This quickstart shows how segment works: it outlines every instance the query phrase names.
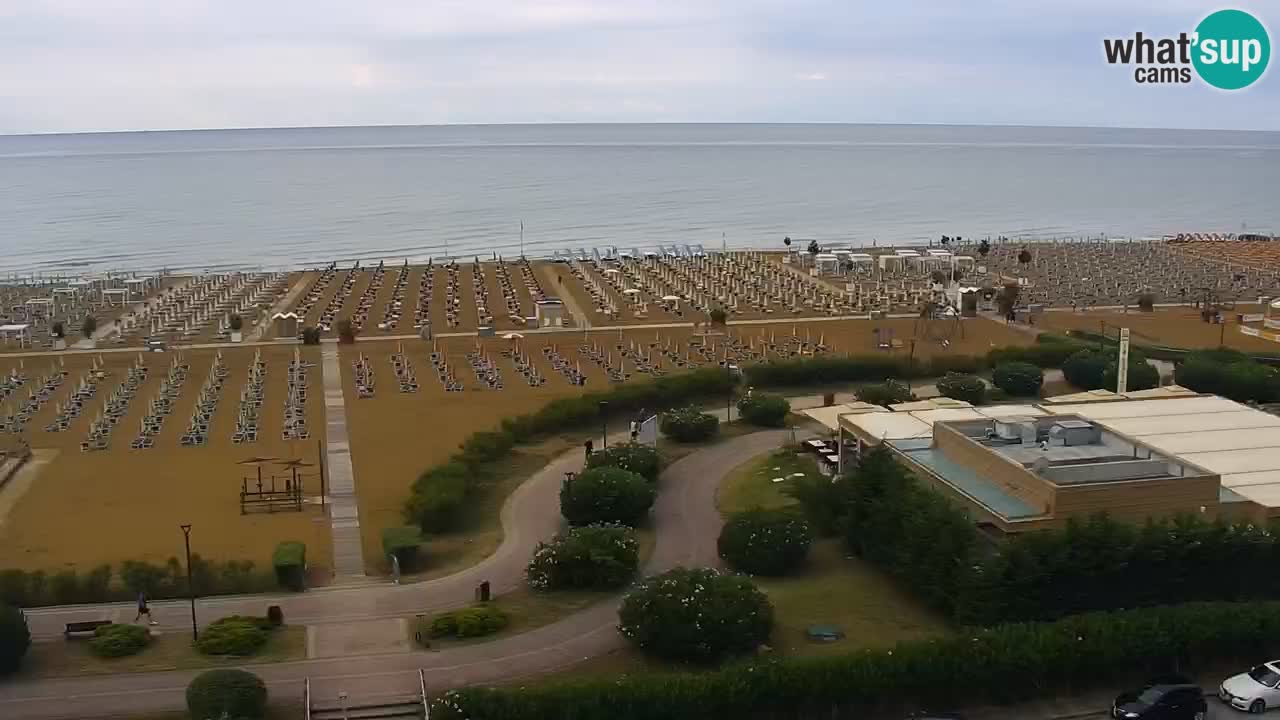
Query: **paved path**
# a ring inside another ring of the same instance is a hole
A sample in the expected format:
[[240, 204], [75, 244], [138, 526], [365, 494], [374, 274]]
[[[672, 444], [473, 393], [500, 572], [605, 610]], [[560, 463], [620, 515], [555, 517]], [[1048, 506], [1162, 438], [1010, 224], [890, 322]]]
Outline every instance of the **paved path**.
[[[616, 600], [610, 600], [540, 629], [495, 641], [435, 652], [425, 651], [301, 661], [253, 666], [277, 698], [300, 697], [303, 679], [309, 677], [317, 700], [334, 700], [340, 691], [362, 697], [417, 692], [417, 670], [423, 669], [430, 689], [501, 681], [552, 671], [622, 646], [616, 630]], [[279, 598], [289, 622], [302, 625], [314, 619], [328, 623], [431, 612], [468, 603], [476, 581], [490, 579], [499, 595], [523, 582], [523, 571], [536, 543], [559, 530], [558, 489], [564, 471], [581, 468], [581, 455], [574, 449], [555, 461], [518, 488], [503, 508], [503, 523], [508, 532], [498, 551], [477, 565], [447, 578], [413, 585], [330, 589]], [[744, 459], [777, 447], [791, 435], [786, 429], [737, 437], [692, 454], [671, 465], [664, 473], [652, 520], [657, 542], [643, 573], [652, 574], [677, 565], [704, 566], [718, 563], [715, 544], [721, 522], [713, 498], [722, 475]], [[182, 707], [185, 686], [198, 671], [173, 671], [0, 683], [0, 716], [8, 719], [85, 717], [170, 710]], [[37, 634], [49, 634], [78, 609], [53, 608], [29, 613]], [[247, 602], [260, 614], [264, 598], [201, 600], [206, 615], [227, 614]], [[185, 610], [181, 603], [157, 603], [154, 608], [163, 630], [181, 631]], [[79, 609], [91, 617], [102, 616], [100, 608]]]
[[347, 426], [339, 350], [337, 345], [327, 343], [321, 351], [326, 425], [325, 434], [325, 467], [328, 484], [327, 494], [329, 498], [328, 509], [331, 531], [334, 576], [337, 582], [351, 582], [365, 577], [365, 567], [353, 468]]

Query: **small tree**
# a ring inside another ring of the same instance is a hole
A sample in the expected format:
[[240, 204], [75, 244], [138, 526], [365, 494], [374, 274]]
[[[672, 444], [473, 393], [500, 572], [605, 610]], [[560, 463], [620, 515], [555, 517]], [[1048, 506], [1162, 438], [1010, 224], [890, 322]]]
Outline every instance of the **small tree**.
[[562, 514], [571, 525], [608, 524], [614, 523], [634, 526], [644, 519], [657, 496], [654, 485], [638, 474], [614, 467], [598, 467], [585, 470], [571, 479], [565, 478], [560, 493]]
[[268, 694], [264, 682], [254, 674], [238, 669], [217, 669], [202, 673], [191, 682], [186, 691], [186, 699], [188, 710], [192, 718], [204, 719], [235, 718], [239, 720], [259, 720], [265, 716]]
[[25, 617], [19, 609], [6, 605], [0, 605], [0, 675], [11, 673], [17, 670], [31, 643], [31, 638]]
[[885, 406], [910, 401], [916, 398], [907, 384], [888, 378], [884, 383], [866, 385], [859, 387], [855, 393], [858, 400], [866, 403]]
[[619, 525], [590, 525], [571, 529], [566, 533], [556, 536], [551, 542], [539, 544], [526, 571], [526, 578], [531, 587], [538, 590], [584, 589], [610, 589], [623, 586], [633, 578], [638, 565], [639, 545], [631, 528]]
[[309, 327], [302, 330], [302, 339], [304, 345], [319, 345], [321, 341], [321, 330], [317, 327]]
[[718, 431], [719, 421], [715, 416], [700, 412], [697, 408], [691, 406], [681, 409], [674, 410], [663, 414], [660, 423], [660, 429], [664, 435], [678, 442], [687, 443], [707, 440], [716, 435]]
[[799, 568], [807, 555], [813, 535], [807, 522], [790, 511], [752, 509], [732, 515], [724, 525], [718, 539], [718, 554], [738, 571], [750, 574], [774, 576], [787, 574]]
[[807, 251], [811, 256], [815, 256], [821, 252], [821, 248], [819, 244], [816, 239], [810, 241], [807, 247]]
[[340, 344], [350, 344], [354, 343], [356, 334], [355, 329], [352, 323], [349, 319], [343, 319], [336, 324], [336, 328]]
[[991, 250], [991, 246], [990, 241], [984, 238], [978, 245], [978, 252], [981, 257], [986, 258]]
[[98, 326], [96, 318], [92, 315], [88, 315], [83, 319], [81, 328], [83, 336], [87, 339], [91, 339]]
[[64, 339], [66, 334], [64, 322], [60, 320], [52, 323], [51, 329], [51, 333], [55, 338]]
[[943, 396], [968, 402], [974, 405], [979, 405], [985, 400], [987, 391], [985, 383], [977, 376], [959, 373], [949, 372], [935, 384], [937, 389]]
[[1025, 266], [1031, 263], [1032, 259], [1032, 253], [1025, 247], [1019, 251], [1017, 258], [1020, 265]]
[[229, 329], [234, 332], [239, 332], [243, 326], [243, 318], [238, 314], [232, 314], [229, 319], [228, 324]]
[[774, 612], [768, 598], [745, 577], [719, 574], [715, 570], [677, 568], [646, 580], [625, 598], [619, 612], [619, 629], [622, 635], [644, 652], [665, 659], [710, 663], [734, 655], [752, 652], [768, 639], [773, 626]]
[[418, 525], [424, 533], [437, 533], [451, 529], [455, 524], [467, 492], [470, 470], [461, 462], [450, 462], [424, 471], [414, 482], [404, 508], [405, 521]]
[[993, 384], [1010, 395], [1022, 397], [1039, 396], [1043, 382], [1043, 371], [1038, 367], [1032, 364], [1023, 362], [1011, 362], [998, 365], [993, 369], [992, 376]]
[[782, 427], [785, 423], [790, 410], [790, 402], [780, 395], [765, 393], [753, 393], [739, 399], [737, 406], [740, 418], [750, 424], [762, 427]]
[[651, 481], [656, 481], [660, 471], [660, 460], [656, 449], [648, 445], [637, 443], [614, 444], [603, 450], [592, 453], [587, 460], [587, 467], [616, 467], [636, 473]]

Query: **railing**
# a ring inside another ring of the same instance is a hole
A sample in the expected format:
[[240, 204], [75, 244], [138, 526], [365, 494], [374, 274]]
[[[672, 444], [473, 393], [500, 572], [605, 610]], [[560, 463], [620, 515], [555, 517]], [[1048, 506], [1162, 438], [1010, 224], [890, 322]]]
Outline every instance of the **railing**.
[[311, 720], [311, 694], [309, 678], [304, 678], [304, 720]]
[[421, 695], [423, 710], [423, 716], [424, 720], [429, 720], [429, 703], [425, 688], [425, 676], [424, 672], [420, 667], [419, 672]]

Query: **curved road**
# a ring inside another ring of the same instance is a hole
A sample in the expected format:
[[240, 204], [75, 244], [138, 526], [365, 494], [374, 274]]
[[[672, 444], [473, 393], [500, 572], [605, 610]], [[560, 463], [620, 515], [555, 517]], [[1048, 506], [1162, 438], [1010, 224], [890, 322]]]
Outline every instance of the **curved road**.
[[[436, 652], [420, 651], [255, 665], [251, 669], [266, 681], [274, 698], [301, 697], [304, 678], [311, 678], [314, 699], [331, 702], [343, 691], [356, 698], [418, 693], [418, 669], [424, 670], [429, 689], [503, 681], [552, 671], [623, 646], [615, 627], [617, 599], [591, 607], [555, 623], [503, 639]], [[557, 459], [519, 487], [504, 506], [502, 520], [506, 535], [500, 549], [479, 564], [448, 577], [413, 585], [344, 587], [297, 595], [201, 600], [206, 615], [213, 617], [242, 611], [260, 614], [267, 603], [281, 604], [290, 624], [343, 623], [380, 617], [398, 617], [463, 605], [471, 601], [475, 583], [488, 578], [499, 595], [523, 583], [523, 572], [536, 544], [559, 530], [558, 490], [564, 472], [581, 468], [581, 453], [575, 449]], [[717, 566], [716, 544], [721, 522], [713, 497], [724, 474], [743, 460], [780, 446], [791, 432], [777, 429], [734, 438], [688, 455], [665, 469], [653, 514], [655, 546], [642, 574], [653, 574], [679, 565]], [[6, 682], [0, 685], [0, 718], [77, 718], [182, 709], [185, 687], [199, 671], [168, 671]], [[52, 608], [28, 613], [37, 636], [60, 633], [62, 624], [75, 616], [102, 617], [102, 605], [79, 608]], [[187, 618], [184, 603], [158, 603], [155, 612], [163, 625], [179, 632]]]

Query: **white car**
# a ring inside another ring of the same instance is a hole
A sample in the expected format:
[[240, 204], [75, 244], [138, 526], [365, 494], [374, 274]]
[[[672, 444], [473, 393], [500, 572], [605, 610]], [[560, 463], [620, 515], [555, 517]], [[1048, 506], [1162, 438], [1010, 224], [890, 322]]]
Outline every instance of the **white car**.
[[1226, 679], [1219, 688], [1219, 698], [1236, 709], [1248, 711], [1253, 714], [1260, 714], [1269, 709], [1280, 707], [1280, 661], [1271, 661], [1256, 666], [1248, 671]]

